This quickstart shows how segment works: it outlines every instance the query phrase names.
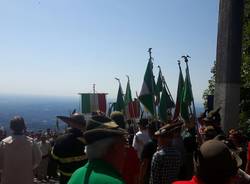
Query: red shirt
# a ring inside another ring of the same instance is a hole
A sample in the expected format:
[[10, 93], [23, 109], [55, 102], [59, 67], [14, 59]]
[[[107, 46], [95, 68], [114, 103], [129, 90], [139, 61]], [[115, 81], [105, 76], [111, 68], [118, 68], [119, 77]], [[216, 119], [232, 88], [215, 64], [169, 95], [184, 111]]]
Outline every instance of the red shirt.
[[127, 184], [134, 184], [137, 182], [134, 182], [138, 179], [140, 168], [140, 162], [138, 158], [137, 153], [132, 147], [128, 147], [126, 150], [126, 154], [125, 161], [122, 173], [121, 173], [126, 183]]
[[195, 176], [193, 176], [192, 180], [186, 181], [178, 181], [171, 183], [174, 184], [203, 184], [203, 182], [199, 181], [197, 177]]

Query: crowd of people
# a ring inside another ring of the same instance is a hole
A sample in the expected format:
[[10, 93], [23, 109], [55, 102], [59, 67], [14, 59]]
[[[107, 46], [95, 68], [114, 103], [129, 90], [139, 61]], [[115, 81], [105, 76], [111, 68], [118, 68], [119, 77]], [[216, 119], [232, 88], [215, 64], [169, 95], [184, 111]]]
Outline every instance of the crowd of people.
[[0, 166], [1, 184], [14, 184], [18, 183], [27, 184], [32, 184], [35, 179], [47, 184], [51, 178], [58, 180], [60, 184], [154, 184], [245, 184], [250, 183], [250, 143], [248, 147], [248, 140], [241, 134], [240, 130], [232, 129], [227, 134], [221, 129], [220, 121], [219, 108], [213, 111], [202, 113], [198, 120], [198, 126], [196, 126], [195, 121], [184, 122], [183, 120], [177, 119], [173, 121], [165, 122], [153, 119], [142, 118], [138, 122], [130, 120], [126, 121], [123, 113], [116, 111], [111, 113], [110, 118], [100, 112], [94, 112], [87, 121], [82, 113], [75, 113], [70, 116], [56, 116], [62, 121], [68, 124], [68, 128], [66, 132], [60, 134], [49, 129], [35, 133], [26, 131], [26, 125], [24, 120], [21, 116], [16, 116], [10, 120], [10, 128], [13, 133], [7, 137], [5, 133], [0, 130]]

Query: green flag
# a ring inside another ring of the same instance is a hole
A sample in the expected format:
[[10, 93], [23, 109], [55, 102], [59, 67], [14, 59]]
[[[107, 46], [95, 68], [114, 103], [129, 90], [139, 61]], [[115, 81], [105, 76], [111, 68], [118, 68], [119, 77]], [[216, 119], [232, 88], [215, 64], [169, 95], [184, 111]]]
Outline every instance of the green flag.
[[188, 120], [189, 120], [189, 111], [188, 109], [191, 104], [191, 103], [193, 100], [193, 96], [191, 87], [191, 83], [189, 73], [188, 65], [187, 64], [186, 70], [186, 74], [185, 81], [182, 94], [181, 105], [181, 115], [183, 119]]
[[156, 86], [155, 90], [156, 96], [156, 105], [158, 105], [160, 101], [160, 92], [162, 92], [163, 88], [163, 80], [162, 73], [160, 67], [159, 68], [159, 72]]
[[126, 88], [126, 91], [124, 99], [125, 106], [126, 106], [130, 103], [128, 102], [132, 102], [132, 98], [130, 84], [129, 78], [128, 80]]
[[159, 69], [159, 72], [156, 86], [157, 88], [157, 92], [162, 92], [163, 88], [163, 84], [162, 75], [161, 69]]
[[171, 99], [164, 85], [162, 92], [159, 108], [159, 118], [163, 121], [167, 121], [168, 117], [168, 110], [174, 107], [174, 103]]
[[122, 88], [120, 82], [119, 83], [119, 88], [117, 98], [115, 105], [115, 111], [121, 111], [122, 112], [123, 111], [125, 106], [123, 97], [123, 93]]
[[193, 101], [193, 97], [191, 84], [189, 72], [188, 66], [187, 65], [186, 71], [186, 75], [184, 87], [182, 101], [186, 103], [186, 104], [190, 106], [192, 101]]
[[141, 91], [139, 97], [140, 102], [141, 102], [148, 111], [154, 116], [155, 116], [155, 89], [156, 87], [153, 74], [153, 64], [151, 60], [149, 60], [144, 77], [144, 79]]
[[179, 67], [179, 74], [178, 85], [177, 92], [176, 103], [174, 115], [173, 119], [175, 119], [179, 116], [181, 109], [182, 96], [183, 92], [184, 84], [184, 80], [181, 68], [180, 63], [178, 63]]

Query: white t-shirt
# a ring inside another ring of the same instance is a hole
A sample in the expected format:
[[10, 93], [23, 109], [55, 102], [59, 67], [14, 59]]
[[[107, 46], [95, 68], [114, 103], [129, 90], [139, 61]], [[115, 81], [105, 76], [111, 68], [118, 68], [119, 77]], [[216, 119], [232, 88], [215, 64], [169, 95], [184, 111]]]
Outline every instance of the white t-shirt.
[[132, 145], [137, 152], [138, 158], [141, 158], [141, 154], [144, 146], [150, 139], [149, 135], [148, 134], [148, 130], [139, 130], [135, 135], [133, 139], [133, 143]]

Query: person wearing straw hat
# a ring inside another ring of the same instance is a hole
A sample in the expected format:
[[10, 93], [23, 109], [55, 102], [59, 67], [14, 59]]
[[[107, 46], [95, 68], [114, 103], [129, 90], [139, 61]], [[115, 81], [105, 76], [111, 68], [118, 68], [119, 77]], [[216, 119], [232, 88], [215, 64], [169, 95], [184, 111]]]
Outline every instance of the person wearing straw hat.
[[125, 182], [121, 175], [122, 170], [124, 163], [126, 145], [127, 143], [125, 135], [126, 135], [126, 130], [122, 129], [113, 121], [107, 117], [102, 115], [94, 116], [89, 120], [84, 134], [84, 138], [86, 142], [86, 152], [89, 160], [87, 164], [75, 171], [70, 179], [68, 184], [77, 184], [81, 183], [86, 184], [107, 184], [105, 183], [114, 184], [124, 184]]
[[58, 165], [58, 170], [60, 174], [60, 184], [66, 184], [74, 171], [82, 166], [87, 162], [87, 158], [85, 152], [85, 142], [82, 137], [85, 130], [86, 124], [85, 117], [80, 113], [75, 113], [70, 116], [71, 117], [61, 116], [57, 116], [57, 118], [68, 124], [70, 127], [67, 133], [61, 136], [56, 140], [55, 144], [52, 149], [51, 154], [53, 158], [57, 161]]

